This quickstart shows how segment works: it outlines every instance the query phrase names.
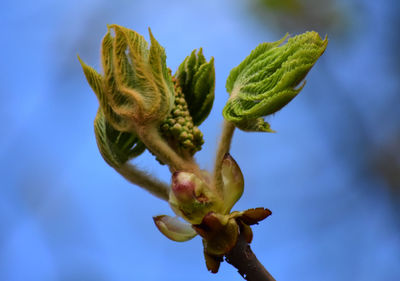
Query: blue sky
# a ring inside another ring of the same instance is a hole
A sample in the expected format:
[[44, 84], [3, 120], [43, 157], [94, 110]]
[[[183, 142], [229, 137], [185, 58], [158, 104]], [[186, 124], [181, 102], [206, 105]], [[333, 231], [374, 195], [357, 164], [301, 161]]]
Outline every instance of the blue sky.
[[[214, 57], [216, 69], [216, 99], [210, 117], [200, 128], [204, 132], [206, 144], [196, 157], [203, 167], [210, 170], [222, 120], [221, 111], [228, 96], [224, 88], [225, 80], [231, 70], [260, 42], [279, 40], [286, 32], [295, 34], [303, 29], [301, 23], [287, 31], [276, 23], [267, 21], [250, 7], [247, 1], [108, 1], [88, 0], [74, 1], [5, 1], [0, 19], [3, 29], [0, 76], [0, 117], [2, 121], [0, 144], [0, 279], [8, 281], [109, 280], [117, 281], [134, 280], [243, 280], [230, 265], [224, 263], [217, 275], [208, 274], [203, 260], [201, 240], [196, 238], [186, 243], [176, 243], [168, 240], [157, 231], [151, 216], [172, 213], [168, 205], [135, 186], [130, 185], [105, 163], [97, 150], [93, 130], [93, 122], [98, 103], [86, 82], [76, 56], [78, 52], [84, 61], [98, 69], [100, 41], [106, 30], [106, 24], [117, 23], [135, 30], [148, 38], [147, 27], [151, 27], [156, 39], [166, 48], [168, 64], [173, 71], [193, 49], [202, 47], [207, 58]], [[377, 167], [382, 155], [393, 156], [398, 166], [400, 155], [390, 149], [400, 135], [398, 61], [394, 46], [400, 41], [395, 25], [398, 3], [389, 1], [327, 1], [343, 8], [347, 22], [344, 27], [334, 29], [323, 25], [314, 27], [320, 32], [329, 36], [328, 50], [307, 77], [307, 85], [299, 96], [269, 120], [276, 134], [263, 134], [236, 132], [231, 153], [241, 167], [246, 180], [245, 193], [234, 209], [240, 210], [262, 206], [272, 210], [272, 216], [254, 228], [253, 250], [277, 280], [400, 280], [399, 196], [397, 182], [391, 183]], [[136, 164], [169, 182], [168, 170], [158, 166], [151, 155], [146, 154], [134, 160]]]

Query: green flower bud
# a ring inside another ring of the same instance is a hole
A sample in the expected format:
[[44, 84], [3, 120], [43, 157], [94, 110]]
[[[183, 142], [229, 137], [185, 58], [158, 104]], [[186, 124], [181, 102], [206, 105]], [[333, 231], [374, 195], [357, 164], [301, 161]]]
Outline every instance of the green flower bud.
[[275, 113], [292, 100], [301, 90], [304, 86], [304, 83], [300, 85], [309, 71], [326, 49], [328, 42], [326, 38], [323, 41], [320, 36], [315, 32], [306, 32], [306, 33], [290, 38], [286, 44], [282, 45], [287, 36], [276, 42], [270, 43], [262, 43], [255, 49], [251, 53], [245, 60], [231, 71], [226, 83], [226, 88], [230, 95], [229, 99], [223, 110], [223, 114], [226, 120], [233, 122], [239, 128], [246, 131], [258, 131], [271, 132], [269, 124], [264, 121], [263, 117]]
[[183, 141], [187, 139], [188, 137], [188, 133], [185, 131], [184, 131], [180, 133], [179, 138], [182, 142]]
[[181, 125], [179, 123], [175, 124], [171, 129], [171, 131], [174, 135], [178, 136], [182, 130], [182, 125]]
[[174, 126], [176, 124], [176, 120], [174, 119], [168, 119], [166, 123], [170, 125], [170, 126]]
[[169, 130], [170, 126], [166, 123], [165, 123], [161, 126], [161, 130], [164, 132], [167, 132]]
[[183, 112], [179, 109], [175, 109], [173, 112], [174, 115], [181, 115], [182, 113]]
[[179, 117], [177, 120], [177, 122], [183, 126], [185, 125], [186, 121], [184, 117]]
[[182, 145], [184, 148], [193, 150], [194, 148], [194, 146], [191, 140], [187, 139], [188, 140], [183, 141]]

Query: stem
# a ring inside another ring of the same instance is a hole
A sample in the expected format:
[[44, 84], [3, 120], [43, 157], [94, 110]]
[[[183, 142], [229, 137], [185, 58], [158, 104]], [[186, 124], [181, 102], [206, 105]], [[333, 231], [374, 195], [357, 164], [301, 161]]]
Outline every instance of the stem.
[[224, 155], [230, 151], [230, 149], [232, 138], [234, 133], [235, 127], [231, 122], [225, 120], [223, 126], [223, 128], [218, 147], [216, 155], [215, 163], [214, 168], [214, 183], [217, 191], [222, 192], [223, 183], [221, 174], [222, 162]]
[[239, 273], [245, 280], [250, 281], [276, 281], [272, 276], [265, 268], [260, 262], [252, 251], [243, 234], [241, 233], [235, 246], [229, 253], [225, 255], [226, 261], [236, 268], [237, 268]]
[[169, 196], [170, 187], [166, 184], [138, 169], [133, 165], [128, 163], [114, 169], [128, 181], [145, 189], [157, 197], [168, 202]]
[[193, 172], [198, 170], [197, 165], [193, 161], [189, 160], [185, 160], [176, 153], [160, 135], [157, 128], [145, 127], [137, 130], [139, 136], [142, 141], [151, 152], [156, 155], [159, 159], [170, 167], [171, 172], [180, 171], [191, 171]]

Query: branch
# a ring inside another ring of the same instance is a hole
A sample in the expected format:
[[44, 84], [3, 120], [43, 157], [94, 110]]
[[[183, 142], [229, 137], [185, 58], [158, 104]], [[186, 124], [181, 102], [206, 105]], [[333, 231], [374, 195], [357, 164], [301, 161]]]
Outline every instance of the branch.
[[229, 253], [225, 255], [226, 261], [236, 268], [237, 268], [239, 273], [245, 280], [250, 281], [276, 281], [260, 262], [252, 251], [244, 236], [243, 232], [241, 232], [236, 245]]
[[215, 186], [218, 191], [222, 192], [222, 187], [223, 185], [221, 171], [222, 166], [222, 162], [224, 155], [230, 151], [230, 149], [232, 138], [234, 133], [235, 127], [231, 122], [225, 120], [223, 126], [223, 128], [218, 147], [214, 166], [214, 182]]

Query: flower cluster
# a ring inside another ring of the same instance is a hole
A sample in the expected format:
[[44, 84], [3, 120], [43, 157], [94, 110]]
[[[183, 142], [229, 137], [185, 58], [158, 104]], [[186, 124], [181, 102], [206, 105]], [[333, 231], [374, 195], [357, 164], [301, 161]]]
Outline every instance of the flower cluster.
[[[160, 126], [162, 132], [164, 136], [168, 141], [171, 145], [175, 145], [177, 150], [185, 150], [191, 155], [200, 150], [202, 145], [204, 142], [203, 135], [197, 126], [194, 125], [192, 117], [189, 111], [188, 106], [181, 88], [175, 78], [173, 78], [175, 94], [175, 101], [174, 106], [172, 110], [165, 120]], [[183, 154], [184, 152], [180, 153]]]

